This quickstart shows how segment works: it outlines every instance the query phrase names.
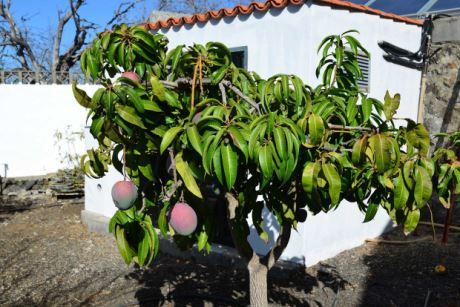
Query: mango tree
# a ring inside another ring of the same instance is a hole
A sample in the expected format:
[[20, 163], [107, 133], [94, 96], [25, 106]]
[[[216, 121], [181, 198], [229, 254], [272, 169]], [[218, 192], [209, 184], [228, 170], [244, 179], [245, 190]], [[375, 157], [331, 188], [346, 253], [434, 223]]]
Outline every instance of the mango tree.
[[[81, 68], [85, 75], [101, 85], [91, 98], [74, 84], [73, 89], [77, 101], [87, 109], [91, 125], [90, 132], [99, 142], [99, 147], [88, 151], [81, 161], [87, 175], [96, 178], [103, 177], [111, 163], [133, 185], [120, 192], [115, 188], [115, 202], [123, 205], [110, 221], [109, 229], [115, 236], [119, 250], [126, 263], [137, 262], [140, 266], [151, 264], [158, 252], [157, 227], [165, 238], [171, 237], [180, 248], [189, 248], [196, 244], [199, 250], [209, 254], [217, 224], [208, 207], [204, 205], [209, 197], [216, 193], [225, 197], [229, 225], [235, 247], [245, 260], [249, 271], [251, 306], [267, 306], [267, 272], [278, 260], [289, 241], [291, 230], [306, 219], [307, 211], [313, 214], [334, 210], [345, 199], [355, 203], [365, 213], [364, 222], [372, 220], [380, 206], [408, 233], [414, 230], [420, 218], [420, 210], [429, 200], [433, 190], [432, 181], [437, 172], [446, 172], [443, 165], [439, 170], [428, 156], [430, 138], [424, 126], [406, 118], [399, 127], [393, 118], [400, 103], [400, 96], [387, 93], [382, 102], [361, 91], [357, 82], [363, 76], [356, 59], [359, 53], [369, 54], [354, 36], [355, 30], [326, 37], [319, 47], [321, 58], [316, 73], [322, 82], [318, 87], [309, 87], [296, 75], [278, 74], [267, 79], [234, 65], [228, 48], [221, 43], [210, 42], [205, 45], [179, 46], [169, 50], [166, 36], [149, 33], [141, 26], [129, 27], [123, 24], [98, 35], [81, 56]], [[265, 255], [258, 255], [247, 241], [250, 228], [246, 219], [250, 216], [261, 240], [268, 241], [269, 235], [264, 229], [262, 211], [264, 206], [275, 216], [280, 226], [280, 233], [272, 249]]]

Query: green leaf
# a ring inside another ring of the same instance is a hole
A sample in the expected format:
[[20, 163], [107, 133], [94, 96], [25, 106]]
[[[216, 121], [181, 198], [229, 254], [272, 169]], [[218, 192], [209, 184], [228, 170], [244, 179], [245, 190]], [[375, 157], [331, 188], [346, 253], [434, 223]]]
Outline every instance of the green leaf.
[[248, 161], [248, 144], [242, 133], [240, 132], [238, 128], [234, 126], [229, 126], [228, 131], [231, 137], [234, 144], [238, 147], [245, 157], [246, 161]]
[[208, 235], [206, 231], [207, 230], [202, 230], [200, 233], [198, 240], [198, 249], [199, 251], [203, 250], [206, 245], [206, 244], [208, 241]]
[[138, 252], [137, 250], [138, 264], [141, 266], [143, 266], [148, 255], [150, 247], [150, 237], [148, 233], [144, 230], [143, 231], [143, 236], [142, 240], [138, 243]]
[[164, 101], [166, 100], [165, 93], [166, 89], [165, 88], [158, 78], [157, 76], [153, 75], [150, 80], [152, 88], [153, 93], [160, 101]]
[[313, 113], [309, 116], [308, 121], [309, 132], [310, 138], [310, 142], [315, 145], [320, 144], [324, 135], [325, 129], [323, 119], [318, 115], [314, 113]]
[[277, 152], [282, 161], [286, 159], [288, 155], [287, 148], [286, 138], [282, 128], [280, 127], [276, 127], [273, 131], [274, 141]]
[[271, 147], [267, 145], [260, 147], [259, 158], [258, 156], [259, 163], [263, 176], [268, 179], [272, 177], [273, 172], [272, 159], [272, 153], [270, 148]]
[[214, 170], [215, 175], [220, 183], [220, 184], [224, 186], [225, 184], [223, 171], [222, 166], [222, 160], [221, 151], [221, 147], [217, 147], [212, 157], [213, 168]]
[[410, 233], [415, 230], [417, 226], [420, 219], [420, 211], [421, 210], [417, 209], [413, 211], [409, 211], [406, 217], [406, 219], [404, 223], [404, 232], [406, 235]]
[[409, 191], [406, 186], [402, 174], [402, 172], [400, 172], [394, 183], [395, 188], [393, 194], [394, 192], [393, 204], [394, 202], [394, 208], [397, 209], [401, 209], [405, 207], [409, 198]]
[[92, 50], [91, 48], [87, 55], [87, 66], [90, 73], [92, 79], [95, 81], [97, 80], [97, 76], [99, 72], [99, 65], [98, 58], [99, 52], [93, 48]]
[[406, 134], [407, 142], [415, 148], [418, 149], [421, 155], [426, 156], [428, 152], [430, 145], [430, 140], [429, 135], [426, 129], [423, 124], [416, 124], [410, 120], [407, 130]]
[[121, 118], [127, 122], [144, 129], [146, 128], [142, 122], [142, 118], [138, 115], [137, 114], [134, 108], [128, 106], [117, 104], [116, 107], [116, 111]]
[[414, 197], [418, 208], [423, 207], [428, 201], [431, 197], [432, 193], [432, 184], [431, 179], [426, 169], [416, 164], [415, 169], [415, 182]]
[[312, 192], [316, 190], [317, 184], [317, 179], [319, 172], [321, 169], [319, 162], [307, 162], [302, 174], [302, 186], [304, 190], [307, 194], [311, 194]]
[[153, 172], [152, 167], [149, 160], [145, 157], [141, 157], [139, 160], [138, 164], [138, 168], [139, 170], [142, 174], [145, 177], [149, 180], [152, 181], [154, 180], [154, 176]]
[[86, 108], [88, 108], [92, 109], [96, 107], [96, 103], [88, 96], [84, 90], [80, 89], [76, 86], [76, 82], [75, 80], [72, 84], [72, 90], [75, 98], [80, 105]]
[[384, 100], [383, 110], [386, 118], [388, 120], [392, 120], [394, 115], [395, 115], [400, 104], [400, 96], [399, 94], [395, 94], [392, 98], [387, 90]]
[[460, 194], [460, 170], [458, 169], [454, 169], [453, 172], [455, 180], [455, 183], [454, 194]]
[[374, 158], [374, 162], [379, 172], [384, 172], [389, 169], [392, 165], [391, 164], [391, 144], [388, 140], [386, 136], [380, 133], [375, 135], [374, 135], [369, 138], [369, 145], [373, 152]]
[[142, 114], [144, 113], [144, 104], [142, 100], [133, 88], [126, 87], [128, 88], [125, 89], [128, 96], [131, 100], [136, 111]]
[[175, 158], [176, 162], [176, 168], [178, 172], [183, 180], [186, 187], [190, 192], [196, 196], [201, 199], [203, 198], [200, 190], [194, 177], [193, 176], [189, 166], [188, 165], [183, 159], [182, 156], [183, 152], [181, 150], [176, 156]]
[[228, 67], [224, 66], [216, 70], [217, 71], [212, 72], [211, 77], [212, 84], [216, 85], [217, 84], [224, 78], [226, 73], [228, 69]]
[[169, 209], [169, 205], [165, 204], [164, 204], [159, 214], [157, 223], [161, 233], [162, 234], [164, 238], [168, 238], [168, 225], [167, 216]]
[[90, 131], [93, 136], [97, 138], [100, 134], [105, 121], [105, 118], [103, 117], [99, 117], [97, 118], [93, 118], [91, 126]]
[[197, 152], [201, 155], [202, 155], [202, 146], [201, 137], [196, 126], [197, 125], [191, 125], [186, 128], [186, 133], [189, 141], [192, 146], [195, 150]]
[[227, 190], [231, 190], [234, 185], [236, 181], [238, 168], [238, 156], [231, 145], [222, 143], [220, 147], [221, 149], [222, 162], [225, 178]]
[[363, 116], [363, 121], [365, 122], [369, 121], [371, 115], [372, 109], [372, 100], [367, 98], [363, 100], [361, 105]]
[[214, 145], [214, 141], [217, 137], [214, 135], [210, 135], [205, 139], [204, 144], [202, 159], [203, 168], [207, 174], [211, 174], [211, 170], [212, 162], [216, 148]]
[[157, 45], [152, 34], [144, 29], [140, 28], [135, 30], [133, 36], [137, 39], [145, 43], [150, 49], [154, 49], [153, 50], [157, 48]]
[[160, 153], [162, 154], [170, 145], [174, 140], [179, 132], [180, 132], [184, 129], [181, 127], [172, 127], [166, 131], [162, 139], [160, 146]]
[[374, 191], [374, 192], [369, 199], [365, 217], [363, 222], [365, 223], [371, 221], [375, 216], [378, 210], [380, 199], [378, 191]]
[[362, 163], [364, 159], [367, 146], [367, 140], [368, 138], [369, 137], [365, 136], [354, 143], [352, 150], [352, 162], [356, 165], [358, 165]]
[[341, 178], [335, 166], [331, 163], [324, 163], [322, 164], [322, 168], [323, 174], [324, 174], [329, 185], [329, 189], [328, 191], [331, 198], [331, 203], [334, 204], [338, 204], [340, 200], [341, 184]]
[[133, 254], [133, 253], [125, 237], [125, 233], [124, 229], [119, 226], [116, 226], [116, 229], [115, 233], [117, 245], [120, 253], [122, 257], [126, 264], [130, 264], [132, 260]]
[[149, 111], [156, 112], [163, 112], [163, 111], [156, 102], [148, 100], [142, 100], [143, 106], [144, 109]]

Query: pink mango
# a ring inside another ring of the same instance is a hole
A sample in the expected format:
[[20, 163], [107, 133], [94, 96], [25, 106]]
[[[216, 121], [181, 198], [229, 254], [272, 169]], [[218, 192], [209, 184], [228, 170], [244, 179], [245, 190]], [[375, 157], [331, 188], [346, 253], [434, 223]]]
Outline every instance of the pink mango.
[[141, 79], [140, 78], [138, 74], [134, 72], [128, 71], [124, 72], [123, 72], [121, 76], [132, 80], [132, 81], [139, 82], [140, 82]]
[[192, 207], [185, 203], [179, 202], [174, 205], [170, 211], [169, 216], [170, 219], [169, 222], [173, 229], [179, 234], [185, 236], [189, 235], [194, 232], [197, 226], [197, 216], [195, 212]]
[[137, 198], [137, 193], [138, 189], [132, 182], [128, 181], [119, 181], [114, 184], [111, 192], [112, 198], [115, 204], [115, 206], [121, 210], [125, 210], [130, 208], [133, 204]]
[[202, 114], [201, 110], [200, 112], [198, 112], [194, 115], [192, 119], [192, 123], [196, 123], [200, 120], [201, 116], [201, 112]]

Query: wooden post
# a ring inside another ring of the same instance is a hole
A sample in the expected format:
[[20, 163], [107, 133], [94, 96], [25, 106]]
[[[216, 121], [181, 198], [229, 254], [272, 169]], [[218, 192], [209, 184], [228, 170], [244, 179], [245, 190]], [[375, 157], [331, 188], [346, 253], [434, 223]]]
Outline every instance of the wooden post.
[[35, 82], [36, 80], [35, 84], [40, 84], [40, 71], [38, 68], [35, 72], [35, 80], [36, 78]]
[[444, 244], [446, 244], [448, 240], [448, 235], [450, 224], [452, 223], [452, 219], [455, 201], [455, 199], [454, 188], [451, 188], [451, 194], [450, 205], [448, 211], [446, 215], [443, 233], [442, 242]]

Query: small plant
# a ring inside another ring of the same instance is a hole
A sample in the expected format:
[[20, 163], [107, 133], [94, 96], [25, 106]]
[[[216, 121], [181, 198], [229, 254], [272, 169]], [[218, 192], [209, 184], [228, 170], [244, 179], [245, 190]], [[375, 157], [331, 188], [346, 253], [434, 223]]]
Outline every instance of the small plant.
[[[119, 250], [126, 263], [150, 264], [158, 252], [158, 238], [153, 226], [159, 228], [164, 237], [171, 235], [175, 243], [183, 249], [196, 245], [200, 251], [209, 252], [217, 224], [205, 203], [202, 191], [206, 186], [218, 186], [217, 192], [225, 197], [229, 224], [235, 246], [248, 264], [251, 306], [267, 306], [267, 272], [279, 258], [289, 241], [291, 231], [310, 214], [333, 211], [345, 199], [355, 203], [365, 213], [364, 222], [372, 220], [380, 207], [408, 233], [416, 229], [423, 208], [437, 187], [432, 184], [439, 165], [428, 154], [430, 139], [425, 127], [409, 119], [403, 121], [406, 125], [396, 126], [394, 117], [401, 101], [400, 95], [387, 93], [382, 102], [361, 92], [357, 82], [362, 75], [357, 62], [357, 52], [368, 53], [353, 35], [353, 31], [327, 37], [319, 46], [322, 58], [316, 71], [323, 84], [313, 89], [295, 75], [278, 74], [264, 80], [257, 73], [238, 68], [232, 63], [230, 51], [225, 45], [215, 42], [187, 47], [180, 45], [169, 51], [167, 38], [160, 34], [151, 34], [141, 26], [129, 27], [123, 24], [99, 35], [81, 56], [81, 68], [86, 75], [102, 85], [91, 98], [74, 84], [73, 89], [77, 101], [90, 112], [92, 134], [99, 142], [100, 148], [88, 151], [82, 160], [82, 167], [89, 176], [98, 178], [104, 176], [110, 163], [138, 187], [138, 196], [130, 209], [117, 211], [110, 223], [110, 230], [116, 237]], [[282, 230], [273, 247], [266, 255], [257, 255], [247, 240], [249, 229], [247, 219], [249, 214], [261, 239], [267, 242], [269, 237], [263, 226], [262, 210], [265, 206], [276, 218]], [[152, 219], [148, 208], [158, 208], [159, 214]]]
[[82, 155], [77, 151], [76, 144], [78, 142], [82, 142], [84, 139], [84, 135], [83, 131], [76, 131], [72, 130], [71, 126], [67, 126], [65, 130], [63, 131], [56, 130], [54, 137], [54, 144], [57, 148], [58, 153], [59, 161], [63, 167], [67, 169], [80, 168], [80, 160]]

